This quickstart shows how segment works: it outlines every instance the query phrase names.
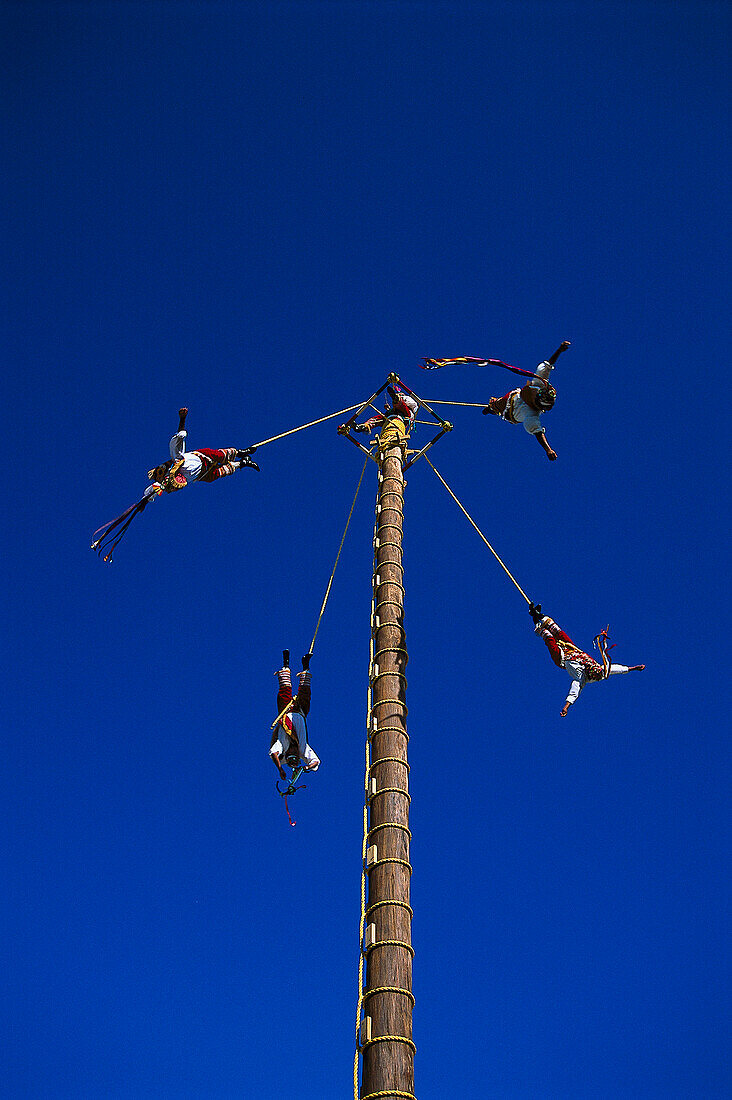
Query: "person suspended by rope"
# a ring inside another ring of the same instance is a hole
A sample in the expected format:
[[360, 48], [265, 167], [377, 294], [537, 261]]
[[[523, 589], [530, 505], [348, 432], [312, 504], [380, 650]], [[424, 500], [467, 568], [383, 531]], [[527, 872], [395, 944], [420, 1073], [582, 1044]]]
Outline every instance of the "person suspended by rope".
[[423, 369], [435, 369], [450, 364], [465, 364], [470, 363], [481, 366], [490, 365], [500, 366], [514, 373], [528, 377], [528, 382], [500, 397], [491, 397], [482, 413], [495, 415], [512, 424], [522, 424], [527, 432], [535, 436], [550, 461], [555, 461], [558, 456], [548, 443], [541, 420], [541, 415], [552, 408], [556, 399], [556, 391], [548, 379], [560, 355], [570, 347], [570, 341], [564, 341], [551, 357], [538, 365], [534, 373], [496, 359], [480, 359], [467, 357], [452, 359], [425, 359], [422, 363]]
[[187, 437], [185, 426], [188, 409], [183, 407], [179, 411], [179, 430], [170, 440], [170, 460], [147, 472], [152, 484], [145, 491], [146, 496], [157, 495], [161, 492], [171, 493], [186, 487], [189, 482], [196, 481], [212, 482], [246, 467], [259, 471], [259, 467], [250, 456], [257, 449], [252, 447], [246, 449], [228, 448], [217, 449], [203, 448], [191, 451], [184, 450]]
[[522, 387], [516, 389], [500, 397], [490, 397], [487, 407], [483, 409], [483, 413], [496, 415], [512, 424], [522, 424], [527, 432], [534, 435], [550, 461], [555, 461], [558, 456], [549, 444], [541, 420], [542, 413], [551, 410], [556, 400], [556, 390], [547, 380], [560, 354], [569, 348], [570, 342], [564, 341], [551, 357], [538, 365], [532, 379]]
[[212, 482], [246, 467], [259, 471], [259, 466], [250, 458], [256, 447], [241, 449], [236, 448], [185, 450], [187, 435], [185, 425], [188, 409], [182, 407], [179, 411], [179, 425], [177, 433], [170, 440], [170, 460], [148, 471], [148, 477], [152, 483], [147, 487], [141, 499], [118, 517], [98, 529], [94, 534], [91, 546], [107, 562], [111, 562], [114, 550], [137, 514], [141, 513], [150, 501], [163, 493], [171, 493], [184, 488], [192, 481]]
[[302, 671], [297, 674], [299, 682], [297, 695], [293, 697], [291, 674], [289, 663], [289, 650], [284, 650], [283, 655], [283, 665], [275, 674], [278, 679], [278, 692], [277, 697], [278, 717], [274, 725], [270, 746], [269, 754], [282, 779], [287, 779], [282, 761], [295, 770], [302, 762], [305, 771], [316, 771], [321, 762], [308, 742], [307, 721], [311, 703], [311, 675], [309, 667], [312, 654], [308, 653], [302, 657]]
[[[278, 716], [273, 725], [269, 754], [282, 779], [287, 785], [284, 791], [276, 781], [277, 790], [284, 799], [290, 825], [296, 824], [291, 817], [287, 799], [305, 785], [298, 786], [297, 782], [303, 772], [315, 772], [321, 764], [320, 760], [308, 742], [307, 719], [311, 703], [310, 668], [311, 652], [302, 656], [302, 671], [298, 673], [299, 685], [297, 695], [293, 698], [291, 675], [288, 650], [283, 650], [283, 666], [275, 674], [278, 679], [278, 691], [277, 698]], [[282, 762], [293, 770], [289, 782]]]
[[594, 640], [594, 644], [601, 656], [601, 663], [575, 645], [569, 636], [548, 616], [543, 613], [541, 606], [529, 603], [529, 613], [535, 625], [535, 633], [543, 639], [555, 664], [567, 671], [573, 681], [560, 715], [566, 718], [570, 706], [574, 704], [587, 683], [598, 682], [606, 679], [612, 675], [645, 670], [645, 664], [627, 666], [610, 662], [609, 650], [615, 647], [609, 645], [608, 628], [598, 634]]
[[353, 430], [359, 433], [368, 433], [376, 428], [380, 428], [393, 418], [399, 419], [403, 422], [406, 432], [410, 429], [415, 418], [419, 407], [418, 403], [413, 396], [396, 383], [391, 383], [385, 388], [391, 400], [385, 400], [384, 413], [377, 412], [374, 416], [363, 423], [354, 425]]
[[575, 702], [586, 683], [605, 679], [611, 675], [644, 670], [646, 665], [627, 666], [611, 663], [608, 650], [615, 647], [609, 645], [608, 635], [609, 627], [602, 631], [596, 636], [594, 643], [601, 656], [601, 665], [588, 654], [578, 648], [550, 617], [544, 615], [540, 604], [535, 606], [509, 569], [431, 461], [425, 458], [440, 481], [466, 517], [528, 605], [529, 613], [535, 625], [535, 632], [543, 638], [555, 664], [567, 671], [572, 678], [572, 684], [563, 708], [560, 713], [562, 717], [566, 717], [570, 706]]

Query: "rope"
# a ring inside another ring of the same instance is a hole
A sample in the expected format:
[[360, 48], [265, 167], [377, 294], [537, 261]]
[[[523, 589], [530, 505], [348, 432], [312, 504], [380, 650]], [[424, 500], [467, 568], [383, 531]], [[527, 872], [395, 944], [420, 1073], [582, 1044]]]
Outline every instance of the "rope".
[[[400, 589], [404, 596], [406, 596], [406, 591], [404, 585], [400, 582], [384, 579], [383, 580], [379, 574], [380, 579], [378, 587], [382, 587], [380, 586], [386, 584], [392, 585]], [[390, 565], [398, 565], [401, 563], [387, 563]]]
[[[404, 567], [401, 562], [394, 561], [388, 563], [390, 567], [395, 567], [401, 570], [402, 577], [404, 573]], [[379, 548], [383, 546], [393, 546], [398, 544], [392, 543], [380, 543]], [[389, 581], [385, 580], [381, 583], [391, 583], [400, 584], [404, 591], [404, 586], [399, 582]]]
[[431, 403], [436, 404], [449, 405], [454, 406], [467, 407], [484, 408], [486, 403], [470, 403], [450, 401], [434, 401]]
[[[409, 739], [406, 729], [402, 726], [398, 727], [390, 726], [382, 726], [378, 723], [381, 719], [377, 719], [377, 727], [371, 729], [370, 737], [376, 736], [378, 733], [390, 731], [400, 732], [408, 741]], [[374, 705], [373, 710], [377, 707], [394, 704], [403, 706], [403, 713], [391, 713], [385, 716], [385, 720], [400, 718], [408, 714], [408, 709], [405, 704], [401, 704], [396, 700], [384, 700]], [[372, 718], [376, 716], [372, 712]]]
[[383, 857], [373, 862], [368, 866], [367, 870], [370, 871], [376, 867], [386, 863], [395, 863], [407, 867], [411, 874], [413, 871], [412, 865], [406, 860], [396, 857]]
[[443, 426], [441, 431], [419, 451], [415, 453], [408, 459], [403, 468], [405, 472], [414, 465], [419, 458], [426, 455], [426, 452], [440, 440], [446, 432], [453, 430], [453, 425], [447, 422], [443, 422]]
[[416, 1047], [412, 1040], [402, 1036], [388, 1035], [384, 1035], [367, 1040], [363, 1045], [364, 1050], [368, 1046], [375, 1043], [388, 1041], [393, 1042], [400, 1042], [409, 1045], [414, 1053], [416, 1053]]
[[[402, 735], [408, 744], [410, 739], [408, 734], [402, 727], [392, 726], [380, 726], [376, 729], [371, 731], [370, 736], [371, 741], [380, 734], [386, 732], [395, 732]], [[406, 763], [403, 761], [397, 761], [401, 763]], [[394, 717], [392, 714], [388, 717]]]
[[[373, 761], [371, 765], [372, 768], [381, 763], [388, 762], [395, 762], [404, 766], [408, 772], [412, 769], [410, 765], [406, 760], [394, 757], [382, 757]], [[398, 729], [398, 727], [387, 727], [390, 729]], [[374, 732], [382, 732], [378, 730]]]
[[380, 412], [372, 403], [386, 388], [389, 383], [388, 379], [379, 389], [372, 394], [370, 398], [358, 406], [353, 406], [351, 409], [343, 411], [352, 411], [354, 408], [358, 410], [354, 416], [349, 419], [348, 426], [350, 429], [352, 422], [356, 420], [360, 414], [367, 406], [371, 406], [375, 411], [382, 415]]
[[[406, 832], [411, 841], [412, 835], [410, 829], [405, 825], [401, 823], [389, 822], [384, 822], [372, 827], [369, 831], [369, 839], [374, 832], [387, 827], [401, 829]], [[377, 862], [383, 862], [386, 860], [381, 860]]]
[[309, 652], [313, 653], [316, 638], [329, 596], [341, 552], [350, 523], [366, 468], [367, 460], [365, 460], [357, 486], [336, 557], [332, 572], [328, 583], [313, 637], [310, 647]]
[[371, 797], [372, 799], [380, 794], [389, 793], [399, 793], [404, 795], [410, 804], [411, 802], [411, 797], [409, 793], [402, 788], [392, 787], [385, 787], [377, 790]]
[[287, 712], [293, 707], [295, 703], [296, 697], [293, 697], [285, 706], [270, 727], [273, 731], [275, 728]]
[[404, 654], [408, 656], [407, 650], [402, 647], [384, 647], [377, 652], [374, 659], [377, 660], [382, 654], [391, 652], [394, 653], [400, 653]]
[[379, 993], [389, 993], [402, 994], [410, 998], [413, 1008], [416, 1003], [414, 996], [411, 991], [397, 987], [385, 986], [381, 987], [376, 987], [367, 991], [365, 994], [364, 999], [372, 995]]
[[[381, 607], [387, 605], [394, 606], [403, 611], [403, 606], [396, 601], [387, 599], [385, 599], [378, 602], [374, 607], [374, 613]], [[386, 583], [398, 583], [396, 582], [383, 582]]]
[[[388, 705], [395, 705], [403, 708], [402, 713], [406, 716], [409, 712], [407, 706], [400, 700], [383, 700], [377, 703], [374, 703], [372, 710], [373, 710], [377, 707]], [[400, 714], [391, 714], [386, 717], [400, 717]], [[406, 731], [404, 731], [406, 736]]]
[[414, 915], [411, 906], [406, 902], [394, 900], [381, 900], [370, 905], [366, 911], [367, 918], [371, 914], [373, 910], [386, 905], [391, 905], [405, 908], [409, 913], [412, 919]]
[[412, 1093], [401, 1090], [392, 1089], [388, 1090], [384, 1090], [367, 1094], [360, 1099], [363, 1100], [380, 1100], [380, 1098], [393, 1097], [404, 1098], [404, 1100], [416, 1100], [416, 1096]]
[[355, 405], [348, 408], [341, 410], [298, 427], [294, 428], [275, 436], [271, 437], [253, 445], [254, 447], [258, 448], [310, 427], [352, 411], [361, 406]]
[[381, 946], [399, 946], [407, 950], [413, 958], [415, 953], [412, 946], [404, 941], [390, 939], [373, 942], [366, 950], [366, 954], [370, 953], [371, 950]]
[[513, 575], [488, 541], [475, 522], [428, 458], [424, 456], [426, 460], [438, 478], [464, 514], [506, 573], [528, 604], [532, 602], [523, 590]]
[[400, 672], [381, 672], [376, 676], [374, 676], [372, 681], [374, 684], [377, 680], [387, 676], [397, 676], [404, 682], [405, 690], [408, 683], [406, 675]]

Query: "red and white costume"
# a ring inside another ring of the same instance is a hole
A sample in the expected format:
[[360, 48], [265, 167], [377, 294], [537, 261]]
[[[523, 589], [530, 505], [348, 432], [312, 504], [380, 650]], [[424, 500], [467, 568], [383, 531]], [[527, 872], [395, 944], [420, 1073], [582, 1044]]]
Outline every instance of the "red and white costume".
[[392, 399], [391, 407], [383, 414], [379, 412], [359, 427], [361, 431], [366, 430], [370, 431], [374, 428], [382, 426], [385, 420], [394, 415], [400, 416], [404, 420], [408, 431], [413, 422], [419, 407], [417, 401], [400, 387], [396, 385], [389, 385], [388, 390]]
[[[513, 424], [522, 424], [526, 432], [535, 435], [545, 431], [540, 419], [541, 413], [525, 399], [530, 396], [529, 383], [524, 386], [516, 389], [501, 397], [493, 397], [489, 399], [488, 407], [492, 413]], [[548, 361], [543, 361], [536, 369], [534, 377], [543, 381], [548, 381], [552, 366]]]
[[[211, 482], [234, 473], [242, 464], [238, 457], [236, 448], [227, 448], [219, 449], [201, 448], [191, 451], [185, 451], [186, 431], [182, 429], [171, 438], [169, 446], [172, 463], [183, 462], [178, 471], [183, 476], [186, 482], [199, 481]], [[159, 482], [154, 482], [145, 489], [144, 497], [149, 497], [160, 492], [161, 486]]]
[[629, 667], [618, 664], [608, 664], [607, 673], [603, 667], [588, 654], [578, 648], [564, 631], [548, 616], [544, 616], [535, 627], [535, 631], [544, 641], [556, 666], [566, 670], [572, 679], [572, 683], [564, 705], [573, 705], [586, 684], [600, 681], [611, 675], [629, 672]]
[[[286, 758], [291, 747], [296, 750], [300, 761], [311, 771], [317, 771], [321, 761], [307, 741], [307, 717], [311, 704], [310, 670], [304, 670], [298, 673], [299, 684], [295, 706], [285, 714], [275, 728], [269, 751], [271, 757], [277, 756], [281, 760]], [[279, 684], [277, 699], [278, 715], [293, 700], [291, 674], [289, 667], [283, 667], [276, 673]]]

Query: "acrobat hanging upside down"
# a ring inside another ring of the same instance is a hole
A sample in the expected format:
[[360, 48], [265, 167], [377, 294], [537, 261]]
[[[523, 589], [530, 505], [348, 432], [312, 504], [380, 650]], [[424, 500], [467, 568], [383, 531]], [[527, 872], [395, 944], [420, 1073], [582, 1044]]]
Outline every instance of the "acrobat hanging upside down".
[[283, 654], [283, 665], [276, 673], [279, 685], [277, 699], [279, 717], [272, 734], [269, 754], [282, 779], [287, 779], [282, 763], [283, 759], [294, 770], [301, 766], [303, 771], [317, 771], [321, 761], [308, 742], [307, 719], [310, 710], [311, 694], [310, 652], [302, 657], [302, 671], [297, 674], [299, 682], [297, 694], [293, 699], [291, 674], [289, 664], [289, 651], [285, 650]]
[[529, 603], [529, 613], [535, 625], [535, 631], [544, 641], [556, 666], [566, 670], [572, 679], [572, 683], [560, 715], [566, 718], [570, 706], [577, 700], [586, 683], [602, 681], [612, 675], [645, 670], [645, 665], [626, 666], [609, 662], [607, 630], [601, 632], [594, 640], [602, 658], [602, 664], [598, 663], [587, 653], [578, 648], [565, 632], [548, 616], [542, 613], [541, 605]]

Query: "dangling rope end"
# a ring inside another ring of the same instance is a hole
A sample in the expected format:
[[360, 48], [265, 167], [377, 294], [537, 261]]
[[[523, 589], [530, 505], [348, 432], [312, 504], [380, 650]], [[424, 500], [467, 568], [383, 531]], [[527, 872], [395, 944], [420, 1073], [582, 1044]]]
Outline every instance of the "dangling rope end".
[[293, 820], [289, 811], [288, 798], [299, 790], [306, 789], [307, 785], [305, 784], [296, 785], [299, 777], [304, 769], [300, 766], [293, 774], [292, 778], [289, 782], [287, 787], [284, 791], [279, 788], [279, 780], [276, 780], [276, 789], [284, 801], [289, 823], [293, 828], [297, 822]]

